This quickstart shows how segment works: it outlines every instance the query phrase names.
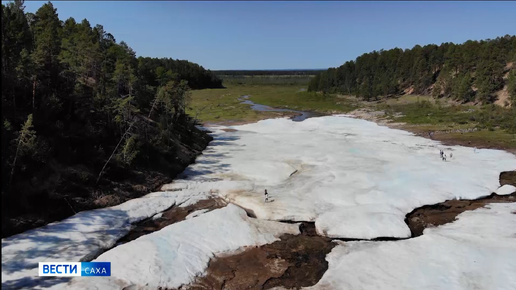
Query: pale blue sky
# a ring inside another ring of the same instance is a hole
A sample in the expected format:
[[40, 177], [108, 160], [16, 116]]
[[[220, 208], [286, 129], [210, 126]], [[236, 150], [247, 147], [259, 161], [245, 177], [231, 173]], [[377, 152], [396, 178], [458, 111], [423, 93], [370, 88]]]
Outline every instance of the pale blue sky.
[[[78, 21], [87, 18], [92, 25], [102, 24], [107, 32], [113, 34], [118, 42], [124, 41], [135, 50], [138, 56], [167, 57], [192, 61], [212, 70], [223, 69], [298, 69], [335, 67], [366, 52], [397, 47], [410, 48], [417, 44], [451, 42], [460, 43], [470, 39], [478, 40], [516, 34], [516, 2], [324, 2], [180, 2], [158, 1], [54, 1], [54, 5], [62, 21], [72, 16]], [[34, 12], [45, 2], [26, 1], [26, 12]]]

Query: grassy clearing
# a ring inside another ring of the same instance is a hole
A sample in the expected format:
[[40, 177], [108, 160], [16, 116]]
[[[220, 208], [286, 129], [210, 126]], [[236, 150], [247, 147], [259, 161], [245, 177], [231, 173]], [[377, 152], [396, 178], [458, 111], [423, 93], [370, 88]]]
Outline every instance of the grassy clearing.
[[291, 86], [295, 85], [304, 87], [306, 88], [311, 79], [315, 76], [313, 75], [219, 75], [220, 78], [223, 79], [225, 86], [246, 85], [270, 85]]
[[246, 84], [240, 85], [224, 84], [228, 87], [224, 89], [214, 89], [196, 90], [192, 92], [192, 97], [188, 113], [196, 117], [203, 122], [241, 122], [254, 121], [267, 118], [281, 116], [282, 114], [274, 112], [259, 112], [251, 110], [249, 105], [241, 104], [238, 98], [247, 94], [253, 102], [274, 107], [301, 110], [314, 111], [324, 113], [348, 112], [354, 108], [353, 104], [350, 101], [344, 100], [332, 95], [324, 95], [310, 92], [306, 92], [304, 86], [283, 84], [284, 85], [254, 85]]
[[[516, 149], [516, 109], [507, 109], [492, 105], [486, 106], [478, 106], [447, 104], [443, 105], [438, 102], [433, 102], [426, 100], [420, 101], [394, 104], [385, 103], [377, 104], [377, 109], [384, 110], [390, 119], [397, 122], [403, 122], [407, 124], [406, 128], [414, 132], [423, 133], [432, 131], [437, 133], [436, 138], [444, 142], [472, 146], [507, 149], [513, 151]], [[470, 132], [473, 128], [478, 131]]]
[[516, 154], [516, 134], [511, 134], [501, 130], [490, 131], [488, 130], [480, 130], [480, 131], [464, 133], [453, 133], [443, 134], [439, 136], [439, 140], [448, 143], [459, 144], [467, 146], [474, 146], [484, 148], [496, 148], [508, 150]]
[[403, 95], [395, 97], [384, 99], [380, 102], [387, 105], [399, 105], [419, 103], [426, 101], [439, 106], [447, 106], [458, 105], [457, 102], [450, 99], [437, 99], [429, 95]]
[[255, 112], [249, 109], [249, 106], [242, 105], [238, 99], [239, 96], [231, 92], [227, 89], [206, 89], [202, 90], [193, 90], [189, 106], [187, 109], [187, 113], [195, 117], [202, 122], [222, 122], [231, 120], [234, 121], [242, 121], [246, 120], [250, 121], [255, 120], [259, 120]]
[[[447, 126], [447, 127], [452, 126], [468, 127], [468, 125], [472, 127], [476, 126], [476, 123], [472, 117], [476, 111], [475, 108], [464, 106], [452, 106], [446, 107], [434, 105], [428, 101], [402, 104], [382, 104], [378, 105], [378, 108], [384, 110], [388, 116], [390, 116], [396, 119], [396, 121], [405, 122], [411, 124], [423, 124]], [[398, 114], [401, 114], [401, 117], [393, 117]]]
[[[377, 108], [384, 110], [386, 114], [397, 121], [405, 122], [411, 124], [422, 124], [454, 128], [473, 128], [486, 129], [491, 131], [500, 130], [504, 130], [511, 133], [516, 133], [516, 110], [501, 108], [495, 105], [481, 106], [453, 105], [443, 106], [439, 104], [435, 105], [428, 101], [421, 102], [391, 105], [387, 104], [378, 104]], [[402, 115], [396, 118], [397, 113]]]
[[[203, 122], [226, 123], [252, 122], [263, 119], [284, 116], [284, 113], [274, 112], [263, 112], [253, 111], [249, 105], [241, 104], [238, 98], [247, 94], [253, 102], [274, 107], [305, 111], [313, 111], [323, 113], [345, 113], [358, 108], [366, 108], [385, 111], [387, 117], [392, 121], [406, 123], [405, 129], [415, 132], [422, 133], [433, 131], [437, 139], [450, 143], [472, 146], [507, 149], [516, 152], [516, 108], [508, 109], [492, 105], [486, 106], [460, 105], [453, 101], [444, 99], [435, 99], [430, 96], [412, 95], [406, 95], [396, 98], [384, 99], [378, 102], [365, 102], [352, 96], [347, 96], [316, 93], [306, 91], [305, 80], [298, 83], [289, 81], [299, 76], [261, 76], [247, 77], [236, 77], [225, 83], [226, 89], [213, 89], [197, 90], [192, 92], [192, 99], [188, 113], [196, 117]], [[302, 75], [299, 80], [307, 77]]]

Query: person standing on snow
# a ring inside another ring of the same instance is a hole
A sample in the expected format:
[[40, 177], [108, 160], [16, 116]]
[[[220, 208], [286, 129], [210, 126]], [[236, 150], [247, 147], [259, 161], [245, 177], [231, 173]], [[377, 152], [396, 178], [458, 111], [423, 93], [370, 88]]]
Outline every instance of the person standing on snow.
[[269, 198], [267, 190], [265, 188], [265, 194], [264, 192], [265, 198], [265, 202], [267, 202]]

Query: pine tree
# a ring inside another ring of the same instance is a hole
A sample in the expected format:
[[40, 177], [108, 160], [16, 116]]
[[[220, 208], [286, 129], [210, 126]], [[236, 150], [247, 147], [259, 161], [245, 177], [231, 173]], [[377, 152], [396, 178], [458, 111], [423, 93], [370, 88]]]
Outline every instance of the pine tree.
[[463, 102], [467, 102], [472, 101], [473, 94], [472, 85], [472, 79], [468, 72], [467, 74], [457, 76], [455, 80], [455, 85], [453, 89], [452, 95], [455, 99]]
[[18, 158], [21, 156], [32, 155], [36, 154], [37, 150], [37, 144], [36, 133], [33, 128], [33, 118], [32, 114], [30, 114], [19, 132], [18, 137], [14, 140], [16, 144], [16, 149], [14, 159], [11, 167], [11, 171], [10, 180], [9, 184], [11, 184], [13, 179]]
[[37, 106], [36, 94], [41, 93], [40, 100], [46, 101], [52, 94], [56, 92], [59, 85], [59, 74], [60, 68], [58, 56], [59, 56], [61, 43], [60, 38], [60, 21], [58, 17], [57, 11], [50, 2], [41, 7], [36, 13], [33, 29], [35, 44], [34, 51], [32, 55], [32, 60], [35, 67], [35, 75], [33, 79], [33, 91], [32, 106], [34, 110]]

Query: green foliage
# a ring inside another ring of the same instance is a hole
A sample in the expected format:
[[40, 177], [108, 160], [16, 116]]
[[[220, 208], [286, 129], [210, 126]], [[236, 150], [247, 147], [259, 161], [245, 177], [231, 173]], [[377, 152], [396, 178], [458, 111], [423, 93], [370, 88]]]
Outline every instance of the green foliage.
[[123, 147], [120, 154], [119, 153], [119, 158], [123, 163], [127, 165], [131, 165], [138, 155], [140, 151], [141, 143], [139, 140], [138, 135], [132, 135], [132, 136], [126, 139]]
[[506, 109], [492, 104], [479, 107], [473, 107], [461, 105], [451, 106], [445, 106], [435, 105], [425, 100], [425, 101], [407, 104], [391, 105], [382, 105], [378, 108], [385, 110], [388, 115], [393, 116], [400, 114], [402, 115], [395, 120], [412, 124], [425, 125], [436, 125], [444, 127], [464, 127], [469, 128], [501, 130], [507, 133], [516, 134], [516, 108]]
[[51, 2], [48, 2], [41, 7], [35, 14], [35, 21], [33, 25], [34, 45], [34, 50], [32, 53], [32, 57], [39, 86], [49, 91], [56, 89], [59, 84], [59, 78], [60, 64], [58, 58], [60, 51], [60, 46], [61, 38], [59, 34], [61, 26], [57, 13]]
[[468, 72], [467, 74], [461, 76], [457, 76], [454, 80], [454, 85], [452, 93], [452, 97], [459, 101], [466, 102], [472, 101], [474, 96], [474, 93], [472, 89], [472, 79]]
[[408, 92], [412, 94], [431, 94], [436, 97], [452, 97], [465, 102], [474, 100], [473, 85], [478, 88], [476, 96], [485, 103], [490, 103], [494, 101], [494, 93], [502, 88], [504, 84], [503, 76], [505, 65], [512, 60], [516, 52], [516, 36], [507, 35], [492, 40], [480, 41], [468, 41], [463, 44], [444, 43], [440, 45], [427, 45], [422, 47], [418, 45], [411, 49], [403, 50], [396, 48], [387, 51], [383, 50], [363, 54], [353, 61], [349, 61], [337, 68], [331, 68], [326, 71], [322, 72], [312, 79], [308, 86], [309, 91], [335, 92], [362, 97], [366, 100], [375, 100], [381, 97], [387, 97]]
[[[191, 118], [184, 114], [188, 99], [188, 87], [203, 88], [221, 88], [221, 80], [210, 71], [197, 64], [182, 60], [137, 57], [134, 51], [123, 41], [119, 42], [100, 25], [93, 26], [85, 19], [77, 23], [73, 17], [61, 22], [54, 6], [49, 2], [43, 5], [33, 14], [24, 12], [23, 1], [16, 0], [2, 5], [2, 60], [1, 65], [2, 89], [2, 180], [10, 181], [2, 184], [2, 196], [9, 196], [7, 202], [11, 206], [5, 210], [33, 210], [39, 208], [33, 200], [43, 199], [59, 191], [69, 194], [70, 190], [63, 185], [67, 180], [67, 175], [62, 173], [71, 167], [82, 166], [93, 175], [118, 166], [126, 168], [177, 169], [176, 148], [174, 144], [187, 139], [196, 129], [191, 124]], [[153, 101], [162, 87], [167, 88], [160, 106], [151, 116]], [[167, 136], [162, 140], [153, 136]], [[164, 153], [160, 159], [156, 152]]]
[[346, 113], [356, 108], [354, 103], [344, 98], [331, 94], [324, 95], [316, 92], [307, 92], [303, 86], [298, 86], [287, 84], [249, 85], [251, 84], [235, 85], [226, 85], [225, 89], [214, 89], [196, 90], [192, 91], [192, 101], [187, 110], [188, 113], [197, 117], [200, 121], [209, 122], [253, 121], [278, 116], [279, 112], [262, 112], [252, 110], [248, 104], [241, 104], [240, 96], [248, 95], [253, 102], [278, 108], [282, 108], [295, 110], [312, 111], [324, 113]]
[[188, 86], [186, 81], [183, 80], [179, 82], [174, 81], [170, 81], [165, 85], [159, 88], [157, 95], [158, 100], [163, 106], [168, 114], [172, 115], [174, 119], [181, 115], [185, 115], [185, 110], [190, 99], [190, 90]]
[[504, 64], [497, 62], [493, 60], [488, 62], [487, 60], [480, 63], [476, 71], [476, 79], [475, 84], [478, 89], [477, 94], [480, 100], [485, 103], [492, 103], [494, 99], [492, 94], [503, 87], [503, 70]]
[[224, 80], [223, 81], [224, 85], [228, 86], [241, 85], [275, 85], [282, 86], [286, 85], [297, 86], [305, 86], [309, 84], [314, 75], [300, 75], [292, 74], [292, 72], [284, 72], [287, 74], [281, 75], [239, 75], [241, 74], [233, 75], [217, 75]]
[[134, 105], [134, 97], [130, 96], [123, 98], [117, 98], [113, 99], [113, 106], [114, 120], [119, 126], [124, 127], [130, 123], [133, 119], [135, 115], [139, 113], [139, 109]]
[[36, 154], [37, 150], [37, 140], [36, 133], [33, 126], [33, 117], [31, 113], [27, 118], [21, 129], [18, 134], [18, 139], [14, 140], [17, 145], [18, 156], [32, 155]]
[[12, 129], [11, 123], [7, 120], [4, 120], [3, 125], [3, 129], [6, 131], [11, 131]]

